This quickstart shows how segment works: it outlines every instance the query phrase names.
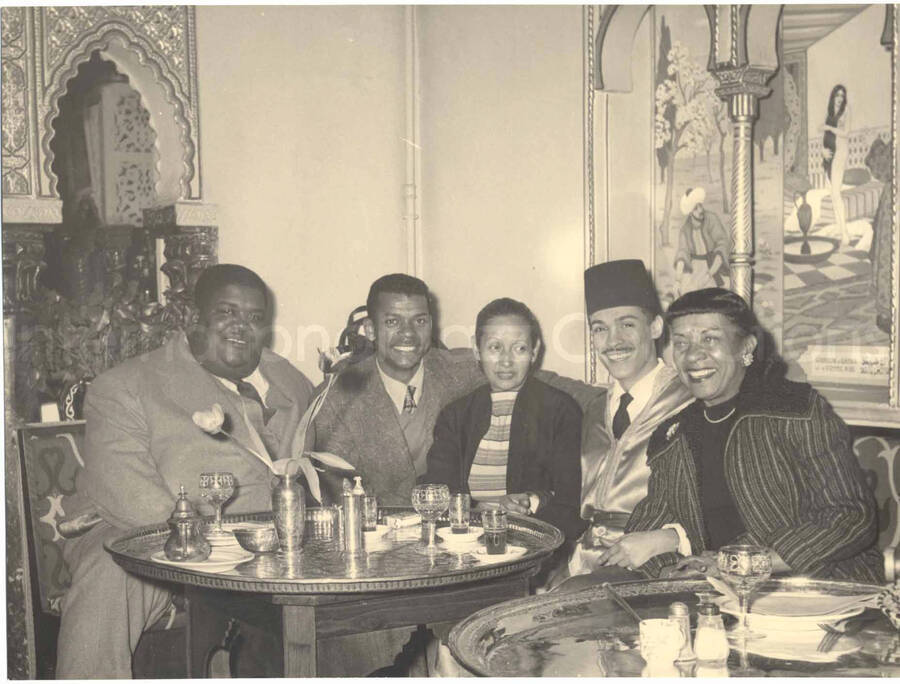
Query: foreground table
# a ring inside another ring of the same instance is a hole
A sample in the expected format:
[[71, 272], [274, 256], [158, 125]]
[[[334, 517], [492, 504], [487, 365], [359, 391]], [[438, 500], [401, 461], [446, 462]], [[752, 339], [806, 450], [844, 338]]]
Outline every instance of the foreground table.
[[[457, 624], [450, 633], [449, 645], [456, 658], [472, 672], [488, 676], [640, 676], [647, 673], [636, 643], [637, 623], [607, 597], [602, 586], [574, 593], [534, 596], [483, 609]], [[849, 637], [832, 653], [824, 656], [816, 653], [817, 635], [813, 635], [812, 642], [794, 650], [786, 643], [792, 635], [770, 633], [743, 652], [733, 648], [725, 669], [699, 671], [696, 666], [671, 667], [670, 676], [728, 676], [747, 665], [764, 671], [765, 676], [900, 676], [892, 651], [897, 648], [896, 633], [880, 612], [870, 609], [872, 620], [856, 637]], [[696, 616], [697, 592], [712, 590], [706, 580], [663, 580], [614, 584], [615, 588], [643, 618], [666, 617], [669, 604], [682, 600]], [[877, 591], [877, 586], [843, 582], [791, 579], [769, 581], [768, 588], [839, 595]]]
[[[244, 643], [230, 657], [233, 676], [315, 676], [324, 664], [317, 661], [316, 642], [326, 638], [428, 624], [454, 622], [485, 606], [527, 595], [529, 578], [538, 571], [540, 563], [564, 541], [558, 529], [531, 518], [510, 516], [511, 542], [527, 549], [523, 555], [494, 562], [474, 554], [444, 550], [433, 556], [417, 553], [415, 538], [390, 541], [385, 548], [349, 560], [340, 551], [338, 540], [307, 539], [302, 553], [287, 557], [276, 554], [260, 554], [232, 569], [215, 573], [161, 564], [149, 558], [161, 550], [170, 530], [166, 524], [135, 529], [107, 544], [106, 548], [124, 569], [141, 577], [183, 584], [188, 604], [188, 654], [191, 677], [209, 676], [209, 655], [219, 644], [231, 645], [239, 634]], [[224, 517], [226, 522], [271, 520], [271, 513]], [[384, 514], [404, 509], [387, 509]]]

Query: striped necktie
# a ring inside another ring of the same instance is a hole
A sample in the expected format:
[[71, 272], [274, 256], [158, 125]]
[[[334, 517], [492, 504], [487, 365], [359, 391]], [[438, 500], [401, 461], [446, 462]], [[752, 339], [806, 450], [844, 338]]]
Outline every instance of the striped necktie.
[[412, 414], [417, 407], [415, 396], [416, 387], [408, 384], [407, 389], [407, 393], [404, 399], [403, 408], [403, 413]]

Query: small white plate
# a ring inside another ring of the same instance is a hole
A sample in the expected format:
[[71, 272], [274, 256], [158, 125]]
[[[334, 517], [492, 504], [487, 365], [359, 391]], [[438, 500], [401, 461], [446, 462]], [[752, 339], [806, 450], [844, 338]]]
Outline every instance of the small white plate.
[[[865, 607], [860, 605], [840, 609], [835, 612], [820, 612], [830, 605], [840, 607], [835, 598], [843, 601], [846, 606], [846, 597], [837, 597], [796, 594], [785, 592], [776, 592], [751, 600], [748, 624], [750, 628], [764, 632], [821, 632], [819, 624], [832, 624], [863, 612]], [[735, 600], [727, 597], [723, 597], [717, 600], [723, 613], [740, 616], [739, 606]]]
[[825, 633], [821, 628], [815, 632], [801, 632], [791, 635], [782, 633], [778, 634], [770, 633], [762, 639], [747, 641], [747, 651], [766, 657], [774, 659], [824, 663], [833, 662], [844, 655], [858, 651], [862, 648], [861, 642], [854, 637], [841, 637], [827, 653], [821, 653], [817, 651], [817, 647]]
[[502, 554], [488, 554], [486, 547], [482, 546], [475, 550], [475, 552], [483, 562], [499, 562], [509, 560], [523, 555], [527, 552], [527, 548], [513, 545], [507, 545], [506, 553]]
[[160, 551], [151, 555], [151, 560], [159, 563], [196, 571], [217, 573], [229, 570], [241, 563], [254, 558], [255, 554], [239, 547], [235, 549], [218, 547], [214, 548], [209, 558], [203, 561], [172, 561], [167, 558], [164, 551]]

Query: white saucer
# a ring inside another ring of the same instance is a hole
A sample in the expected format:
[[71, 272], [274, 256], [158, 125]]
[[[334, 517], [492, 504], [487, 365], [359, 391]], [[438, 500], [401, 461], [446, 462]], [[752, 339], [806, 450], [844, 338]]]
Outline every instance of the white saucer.
[[479, 528], [471, 528], [467, 533], [456, 534], [452, 533], [449, 528], [443, 528], [439, 531], [439, 535], [443, 541], [440, 543], [444, 546], [454, 549], [458, 548], [467, 550], [471, 547], [479, 543], [479, 539], [483, 533], [483, 530]]
[[527, 548], [508, 544], [506, 553], [502, 554], [488, 554], [486, 547], [480, 546], [474, 551], [482, 562], [500, 562], [516, 558], [527, 553]]
[[218, 547], [213, 549], [211, 555], [205, 561], [172, 561], [167, 558], [164, 551], [159, 551], [151, 555], [151, 560], [160, 563], [190, 570], [215, 573], [229, 570], [241, 563], [254, 558], [254, 554], [239, 547], [235, 549]]

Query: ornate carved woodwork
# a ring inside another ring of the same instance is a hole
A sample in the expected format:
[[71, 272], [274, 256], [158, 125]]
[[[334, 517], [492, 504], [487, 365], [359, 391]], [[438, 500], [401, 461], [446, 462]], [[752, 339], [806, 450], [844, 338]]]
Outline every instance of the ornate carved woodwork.
[[[115, 343], [125, 356], [141, 353], [161, 340], [149, 332], [148, 315], [157, 329], [178, 327], [186, 318], [190, 303], [187, 295], [200, 270], [216, 260], [215, 211], [200, 204], [199, 139], [194, 8], [185, 6], [71, 7], [3, 7], [0, 11], [0, 78], [2, 82], [2, 143], [0, 147], [0, 189], [2, 193], [3, 244], [5, 405], [7, 480], [7, 677], [35, 678], [36, 672], [28, 570], [22, 550], [21, 523], [21, 480], [17, 476], [13, 426], [24, 420], [37, 419], [37, 398], [30, 364], [22, 356], [24, 343], [32, 344], [35, 318], [53, 297], [40, 283], [46, 270], [45, 237], [63, 222], [62, 203], [53, 166], [54, 119], [77, 71], [98, 50], [102, 59], [112, 61], [136, 94], [125, 94], [108, 106], [116, 122], [115, 153], [153, 155], [157, 172], [153, 177], [134, 163], [116, 177], [115, 214], [105, 217], [108, 225], [98, 228], [98, 252], [105, 287], [151, 275], [154, 237], [166, 235], [166, 255], [172, 262], [165, 269], [173, 280], [165, 312], [154, 311], [146, 296], [124, 300], [108, 313], [121, 319]], [[161, 215], [170, 215], [165, 231], [145, 231], [135, 239], [146, 203], [137, 200], [148, 195], [148, 183], [153, 184]], [[196, 200], [177, 211], [175, 203]], [[137, 337], [119, 332], [138, 330]]]
[[217, 262], [218, 230], [216, 226], [216, 209], [215, 205], [180, 202], [167, 206], [144, 210], [144, 225], [155, 235], [163, 237], [165, 242], [164, 256], [166, 260], [161, 269], [170, 281], [164, 293], [165, 301], [165, 318], [167, 325], [183, 328], [190, 322], [194, 310], [191, 294], [197, 279], [203, 270]]
[[171, 200], [200, 197], [200, 179], [196, 153], [199, 141], [196, 74], [194, 8], [185, 6], [77, 7], [3, 7], [0, 18], [3, 119], [2, 134], [2, 187], [4, 197], [54, 198], [58, 196], [50, 146], [54, 134], [51, 123], [59, 112], [58, 102], [82, 62], [87, 61], [95, 50], [115, 62], [121, 74], [128, 76], [131, 86], [140, 92], [149, 115], [149, 125], [157, 134], [156, 148], [161, 162], [157, 196]]

